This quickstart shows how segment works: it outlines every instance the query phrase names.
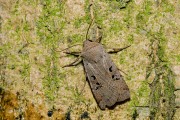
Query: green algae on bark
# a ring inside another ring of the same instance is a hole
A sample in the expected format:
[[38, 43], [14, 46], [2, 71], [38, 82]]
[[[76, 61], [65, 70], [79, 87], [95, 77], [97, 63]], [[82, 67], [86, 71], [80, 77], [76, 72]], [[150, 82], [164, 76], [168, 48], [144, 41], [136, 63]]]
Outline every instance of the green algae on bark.
[[172, 119], [175, 111], [175, 104], [174, 85], [174, 79], [175, 81], [174, 75], [172, 71], [167, 57], [165, 51], [167, 41], [163, 33], [161, 28], [160, 32], [156, 33], [151, 33], [151, 38], [150, 36], [151, 42], [151, 51], [152, 51], [149, 57], [150, 57], [151, 62], [147, 72], [147, 79], [153, 71], [155, 74], [151, 81], [150, 86], [151, 91], [149, 96], [150, 118], [152, 120], [164, 119], [168, 119], [168, 120]]

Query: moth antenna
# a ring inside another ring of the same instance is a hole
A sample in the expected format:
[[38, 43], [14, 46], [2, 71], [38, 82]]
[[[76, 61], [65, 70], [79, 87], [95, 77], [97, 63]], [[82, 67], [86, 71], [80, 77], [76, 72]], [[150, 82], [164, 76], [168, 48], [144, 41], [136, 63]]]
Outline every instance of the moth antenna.
[[83, 44], [75, 44], [77, 45], [73, 45], [60, 51], [54, 50], [57, 52], [62, 52], [62, 51], [66, 50], [75, 46], [81, 45]]
[[90, 16], [92, 20], [88, 28], [86, 35], [86, 41], [88, 38], [88, 34], [91, 26], [94, 21], [93, 8], [92, 9], [93, 3], [93, 1], [91, 1], [90, 8]]
[[88, 38], [88, 34], [91, 26], [94, 20], [93, 18], [88, 28], [86, 35], [86, 41]]

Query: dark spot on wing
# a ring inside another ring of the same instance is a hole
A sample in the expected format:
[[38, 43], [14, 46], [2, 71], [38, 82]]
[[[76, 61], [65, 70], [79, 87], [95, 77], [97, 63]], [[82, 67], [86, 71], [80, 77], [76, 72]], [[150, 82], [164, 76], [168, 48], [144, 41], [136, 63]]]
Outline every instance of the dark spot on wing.
[[109, 71], [112, 72], [112, 67], [113, 66], [109, 67]]
[[96, 85], [100, 85], [97, 81]]
[[95, 80], [96, 78], [93, 74], [91, 77], [91, 80]]
[[96, 83], [96, 88], [95, 89], [97, 90], [103, 86], [99, 84], [101, 83], [96, 82], [98, 83]]
[[120, 77], [117, 75], [112, 75], [112, 79], [115, 80], [120, 80]]

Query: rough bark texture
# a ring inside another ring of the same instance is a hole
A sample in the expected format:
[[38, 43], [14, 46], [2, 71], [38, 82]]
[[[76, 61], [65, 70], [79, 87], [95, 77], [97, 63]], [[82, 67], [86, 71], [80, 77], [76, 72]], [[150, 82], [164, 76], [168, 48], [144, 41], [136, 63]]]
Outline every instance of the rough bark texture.
[[[159, 34], [152, 35], [152, 51], [150, 55], [151, 63], [149, 69], [147, 69], [147, 72], [152, 73], [153, 71], [155, 75], [151, 79], [153, 78], [153, 80], [150, 84], [150, 90], [151, 88], [150, 97], [150, 119], [153, 120], [162, 120], [160, 119], [170, 120], [173, 118], [175, 110], [175, 104], [174, 83], [173, 85], [175, 78], [174, 80], [174, 75], [170, 67], [166, 57], [163, 47], [165, 47], [165, 39], [162, 39], [165, 37], [159, 37], [158, 35], [164, 33], [157, 33]], [[160, 53], [164, 53], [163, 55], [160, 55]], [[148, 76], [146, 77], [149, 77], [149, 74], [147, 74]]]

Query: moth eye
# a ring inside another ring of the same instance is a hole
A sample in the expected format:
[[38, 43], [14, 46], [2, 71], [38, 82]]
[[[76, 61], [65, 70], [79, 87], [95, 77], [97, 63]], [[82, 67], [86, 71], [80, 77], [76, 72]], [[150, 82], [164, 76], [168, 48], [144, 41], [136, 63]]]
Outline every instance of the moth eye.
[[91, 76], [92, 80], [95, 80], [97, 78], [93, 75]]
[[112, 72], [112, 65], [109, 69], [110, 72]]

